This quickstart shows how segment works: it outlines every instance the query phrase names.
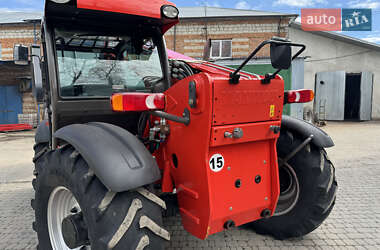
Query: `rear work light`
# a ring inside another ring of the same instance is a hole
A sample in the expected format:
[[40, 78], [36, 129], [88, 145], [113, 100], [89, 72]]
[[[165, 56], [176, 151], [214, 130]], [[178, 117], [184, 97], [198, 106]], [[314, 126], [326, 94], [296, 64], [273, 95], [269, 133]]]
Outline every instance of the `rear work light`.
[[285, 103], [304, 103], [311, 102], [314, 98], [314, 94], [313, 90], [302, 89], [300, 90], [294, 90], [286, 92], [285, 93]]
[[111, 97], [111, 102], [113, 111], [121, 112], [134, 111], [162, 110], [165, 108], [165, 94], [159, 94], [137, 93], [119, 93], [115, 94]]

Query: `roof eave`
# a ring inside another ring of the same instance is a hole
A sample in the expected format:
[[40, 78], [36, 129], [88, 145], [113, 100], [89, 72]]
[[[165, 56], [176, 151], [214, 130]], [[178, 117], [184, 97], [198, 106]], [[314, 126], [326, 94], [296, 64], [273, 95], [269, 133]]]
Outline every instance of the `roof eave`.
[[269, 18], [296, 18], [299, 16], [297, 15], [259, 15], [255, 16], [212, 16], [194, 17], [180, 17], [180, 20], [197, 20], [212, 19], [216, 20], [217, 19], [243, 19], [241, 18], [248, 19]]
[[[313, 34], [322, 36], [335, 40], [343, 42], [345, 42], [358, 46], [379, 51], [380, 51], [380, 45], [378, 44], [373, 43], [360, 39], [348, 36], [334, 32], [324, 31], [306, 31], [304, 32], [309, 32]], [[302, 30], [301, 24], [299, 23], [294, 22], [290, 24], [290, 27]]]
[[29, 22], [21, 21], [19, 22], [14, 22], [4, 23], [0, 23], [0, 26], [11, 25], [30, 25], [33, 23]]

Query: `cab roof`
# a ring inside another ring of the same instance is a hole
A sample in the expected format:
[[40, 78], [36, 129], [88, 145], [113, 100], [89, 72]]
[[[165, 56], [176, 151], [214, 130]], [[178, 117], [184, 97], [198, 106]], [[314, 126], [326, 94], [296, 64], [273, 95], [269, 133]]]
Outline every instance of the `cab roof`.
[[101, 26], [108, 23], [108, 25], [117, 26], [120, 28], [127, 26], [134, 27], [141, 26], [160, 26], [163, 34], [173, 26], [179, 22], [178, 18], [173, 19], [165, 18], [162, 14], [162, 7], [168, 5], [176, 7], [173, 3], [165, 0], [82, 0], [70, 1], [67, 3], [57, 3], [53, 0], [45, 0], [45, 16], [44, 20], [50, 23], [66, 23], [71, 22], [72, 27], [80, 25], [84, 22], [91, 24], [93, 26]]
[[161, 19], [161, 7], [165, 5], [170, 5], [175, 6], [174, 4], [168, 1], [164, 0], [137, 0], [133, 1], [129, 0], [77, 0], [77, 8], [87, 9], [92, 10], [112, 12], [133, 15], [140, 16], [144, 16], [152, 18]]

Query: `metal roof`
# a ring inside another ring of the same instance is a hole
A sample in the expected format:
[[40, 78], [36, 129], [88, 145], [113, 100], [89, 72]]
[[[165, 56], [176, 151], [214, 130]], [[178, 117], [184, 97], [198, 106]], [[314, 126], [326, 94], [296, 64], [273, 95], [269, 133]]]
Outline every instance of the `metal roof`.
[[42, 16], [42, 12], [24, 12], [2, 11], [4, 12], [0, 12], [0, 24], [5, 24], [22, 23], [27, 20], [41, 20]]
[[295, 14], [290, 14], [273, 12], [250, 10], [235, 9], [215, 7], [179, 7], [180, 13], [180, 18], [185, 19], [190, 18], [194, 19], [195, 18], [203, 18], [207, 17], [211, 18], [236, 17], [262, 17], [269, 16], [267, 17], [275, 16], [282, 17], [280, 16], [296, 17], [299, 15]]
[[[372, 43], [361, 39], [348, 36], [340, 33], [327, 31], [306, 31], [309, 33], [322, 36], [339, 41], [349, 43], [358, 46], [366, 48], [380, 51], [380, 44]], [[302, 30], [301, 25], [300, 23], [296, 22], [291, 22], [290, 27]]]

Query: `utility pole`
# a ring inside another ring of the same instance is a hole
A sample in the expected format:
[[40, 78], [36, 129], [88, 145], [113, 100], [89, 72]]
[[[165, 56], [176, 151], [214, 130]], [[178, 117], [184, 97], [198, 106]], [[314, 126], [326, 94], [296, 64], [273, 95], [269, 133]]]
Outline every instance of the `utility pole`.
[[205, 28], [204, 26], [205, 34], [205, 39], [207, 42], [208, 38], [208, 26], [207, 11], [207, 4], [208, 3], [204, 2], [204, 6], [205, 20]]
[[203, 3], [204, 5], [204, 13], [205, 19], [204, 23], [205, 27], [203, 28], [204, 30], [205, 41], [205, 45], [203, 55], [203, 59], [204, 61], [208, 61], [210, 56], [210, 52], [211, 46], [209, 39], [208, 30], [208, 20], [207, 15], [208, 17], [207, 8], [207, 2], [204, 1]]

